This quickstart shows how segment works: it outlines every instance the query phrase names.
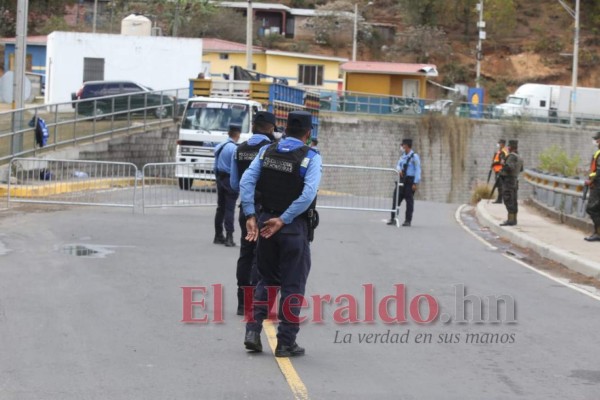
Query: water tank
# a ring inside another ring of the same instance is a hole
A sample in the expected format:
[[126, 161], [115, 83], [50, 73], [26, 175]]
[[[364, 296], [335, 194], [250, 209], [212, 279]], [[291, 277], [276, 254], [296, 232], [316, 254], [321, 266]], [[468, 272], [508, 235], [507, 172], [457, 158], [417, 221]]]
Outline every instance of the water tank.
[[121, 27], [121, 35], [138, 36], [150, 36], [152, 29], [152, 24], [151, 20], [146, 17], [142, 15], [135, 14], [131, 14], [122, 20]]

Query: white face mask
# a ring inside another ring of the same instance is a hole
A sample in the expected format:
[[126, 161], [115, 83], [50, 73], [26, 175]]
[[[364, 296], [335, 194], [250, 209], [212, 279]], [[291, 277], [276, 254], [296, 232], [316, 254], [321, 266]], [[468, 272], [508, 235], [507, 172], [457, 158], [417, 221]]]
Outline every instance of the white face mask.
[[276, 131], [272, 133], [274, 134], [273, 135], [276, 140], [277, 140], [281, 139], [282, 135], [282, 133], [277, 131]]
[[500, 148], [500, 144], [498, 142], [496, 145], [497, 148]]

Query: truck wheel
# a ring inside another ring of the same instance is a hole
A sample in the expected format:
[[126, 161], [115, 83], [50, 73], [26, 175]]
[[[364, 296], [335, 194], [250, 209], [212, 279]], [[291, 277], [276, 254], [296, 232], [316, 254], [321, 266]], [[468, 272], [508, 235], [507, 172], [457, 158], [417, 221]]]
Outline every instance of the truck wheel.
[[192, 178], [178, 178], [179, 188], [182, 190], [190, 190], [193, 184], [194, 179]]

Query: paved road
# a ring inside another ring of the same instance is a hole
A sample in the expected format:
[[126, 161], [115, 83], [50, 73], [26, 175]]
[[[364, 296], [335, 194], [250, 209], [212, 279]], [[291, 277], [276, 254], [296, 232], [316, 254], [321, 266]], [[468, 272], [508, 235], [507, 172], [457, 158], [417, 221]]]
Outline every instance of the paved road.
[[[235, 314], [235, 263], [238, 250], [212, 245], [212, 209], [151, 210], [146, 216], [119, 209], [78, 208], [47, 212], [2, 212], [0, 220], [0, 399], [257, 399], [286, 399], [303, 398], [291, 390], [270, 351], [259, 355], [247, 355], [242, 346], [244, 326]], [[313, 248], [313, 266], [307, 289], [308, 295], [354, 295], [360, 307], [359, 318], [364, 319], [363, 284], [374, 284], [376, 300], [394, 293], [394, 284], [405, 284], [409, 301], [418, 294], [433, 295], [444, 313], [455, 317], [455, 285], [464, 285], [468, 294], [479, 296], [512, 296], [516, 305], [516, 323], [427, 323], [384, 324], [378, 316], [375, 323], [335, 324], [333, 312], [346, 304], [325, 306], [323, 324], [306, 323], [297, 341], [307, 348], [307, 356], [291, 360], [311, 399], [596, 399], [600, 382], [598, 335], [600, 302], [539, 275], [481, 244], [454, 220], [455, 205], [417, 202], [413, 227], [400, 229], [383, 224], [384, 214], [324, 210]], [[208, 286], [222, 283], [225, 293], [224, 324], [182, 324], [182, 286]], [[359, 343], [366, 333], [389, 333], [388, 338], [408, 337], [408, 343]], [[102, 257], [86, 257], [69, 254], [76, 245], [99, 252]], [[417, 343], [419, 334], [431, 334], [432, 343]], [[437, 343], [441, 336], [460, 343]], [[508, 343], [480, 343], [505, 339]]]

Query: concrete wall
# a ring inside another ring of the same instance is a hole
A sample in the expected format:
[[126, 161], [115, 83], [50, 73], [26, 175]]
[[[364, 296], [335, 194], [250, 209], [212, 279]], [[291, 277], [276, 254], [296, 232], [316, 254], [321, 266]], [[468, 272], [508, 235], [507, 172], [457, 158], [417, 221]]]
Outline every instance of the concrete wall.
[[[395, 167], [400, 154], [400, 143], [403, 138], [412, 138], [415, 151], [422, 157], [422, 184], [417, 194], [417, 198], [434, 201], [459, 203], [469, 202], [472, 190], [478, 183], [485, 183], [497, 141], [501, 138], [519, 140], [519, 151], [529, 169], [537, 166], [540, 153], [552, 145], [560, 145], [570, 156], [579, 155], [582, 161], [581, 168], [586, 168], [593, 149], [591, 142], [592, 131], [579, 131], [542, 124], [527, 124], [520, 122], [478, 121], [451, 117], [427, 116], [416, 118], [393, 116], [345, 116], [321, 113], [320, 123], [319, 148], [326, 164], [346, 164], [379, 167]], [[520, 199], [527, 196], [529, 188], [524, 182], [521, 186]]]
[[[473, 188], [478, 184], [485, 183], [497, 141], [501, 138], [519, 140], [520, 152], [528, 169], [537, 166], [539, 154], [552, 145], [560, 145], [570, 156], [579, 155], [582, 161], [581, 168], [585, 169], [594, 150], [591, 139], [592, 131], [579, 131], [540, 124], [527, 124], [516, 122], [481, 121], [435, 116], [415, 118], [397, 116], [339, 115], [331, 113], [321, 113], [319, 147], [325, 164], [359, 165], [377, 167], [394, 168], [400, 155], [400, 143], [403, 138], [412, 138], [415, 151], [420, 155], [422, 162], [422, 182], [416, 198], [433, 201], [460, 203], [469, 202]], [[122, 137], [80, 148], [79, 154], [64, 154], [62, 158], [132, 162], [140, 168], [146, 163], [157, 162], [172, 162], [178, 130], [174, 126], [129, 137]], [[530, 189], [524, 181], [521, 186], [520, 199], [527, 198]], [[343, 187], [344, 182], [336, 182], [337, 187]]]
[[128, 36], [109, 34], [99, 34], [68, 32], [54, 32], [48, 36], [46, 65], [47, 69], [46, 82], [45, 103], [67, 102], [71, 100], [71, 93], [77, 91], [83, 82], [83, 58], [101, 58], [105, 59], [104, 80], [130, 80], [150, 87], [156, 90], [162, 90], [188, 87], [188, 78], [196, 77], [202, 69], [202, 39], [174, 38], [150, 36]]

